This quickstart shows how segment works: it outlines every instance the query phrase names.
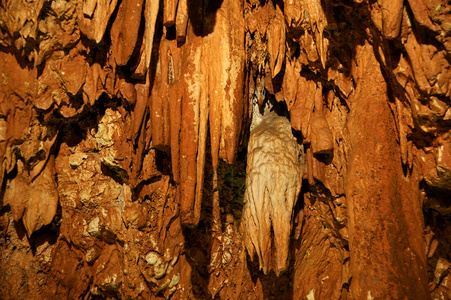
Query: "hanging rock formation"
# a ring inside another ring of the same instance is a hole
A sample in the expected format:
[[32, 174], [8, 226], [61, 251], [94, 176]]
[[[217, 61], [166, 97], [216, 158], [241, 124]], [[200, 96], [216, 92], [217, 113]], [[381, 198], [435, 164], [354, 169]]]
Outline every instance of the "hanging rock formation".
[[242, 221], [244, 228], [246, 249], [252, 259], [255, 252], [259, 259], [260, 267], [266, 275], [271, 265], [271, 249], [275, 249], [275, 265], [274, 269], [277, 274], [287, 269], [287, 263], [291, 230], [291, 222], [293, 215], [293, 210], [296, 203], [301, 186], [301, 166], [304, 162], [300, 157], [300, 148], [291, 131], [290, 123], [285, 117], [279, 116], [274, 112], [267, 112], [257, 126], [250, 133], [247, 158], [245, 202]]
[[[451, 6], [447, 1], [289, 0], [198, 1], [7, 0], [0, 5], [0, 288], [1, 299], [32, 298], [59, 298], [288, 299], [376, 299], [395, 298], [450, 299], [451, 169]], [[253, 102], [262, 105], [272, 103], [274, 112], [263, 113], [257, 125]]]

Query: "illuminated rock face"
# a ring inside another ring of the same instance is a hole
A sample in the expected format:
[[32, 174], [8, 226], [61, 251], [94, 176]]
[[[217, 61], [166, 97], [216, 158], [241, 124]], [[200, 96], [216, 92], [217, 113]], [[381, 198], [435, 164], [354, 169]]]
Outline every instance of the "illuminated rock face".
[[[450, 298], [451, 186], [451, 10], [449, 1], [238, 0], [144, 0], [6, 0], [0, 6], [0, 294], [2, 299], [81, 298], [266, 299], [407, 299]], [[257, 116], [251, 103], [264, 104], [265, 99], [285, 108], [284, 118], [264, 110]]]

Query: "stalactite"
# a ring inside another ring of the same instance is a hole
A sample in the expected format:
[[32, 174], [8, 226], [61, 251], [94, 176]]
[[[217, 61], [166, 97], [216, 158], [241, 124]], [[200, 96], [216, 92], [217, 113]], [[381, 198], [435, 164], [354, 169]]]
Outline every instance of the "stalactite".
[[138, 138], [143, 123], [146, 110], [148, 107], [148, 98], [149, 88], [148, 84], [137, 84], [136, 87], [137, 92], [136, 101], [133, 113], [132, 120], [131, 138], [133, 143], [136, 143], [136, 139]]
[[[205, 96], [201, 95], [206, 92], [199, 82], [204, 82], [205, 78], [201, 68], [202, 46], [194, 45], [191, 50], [191, 54], [184, 65], [184, 72], [181, 77], [184, 79], [183, 96], [181, 106], [181, 114], [182, 118], [181, 122], [180, 143], [180, 180], [181, 202], [181, 213], [182, 223], [194, 225], [198, 223], [200, 216], [200, 210], [199, 203], [201, 199], [196, 199], [197, 163], [197, 155], [199, 148], [200, 100]], [[190, 32], [190, 37], [195, 38], [194, 33]]]
[[111, 32], [112, 54], [117, 65], [122, 66], [128, 62], [134, 51], [137, 41], [141, 20], [143, 0], [138, 0], [134, 1], [122, 1], [119, 5], [117, 14], [111, 28]]
[[159, 10], [159, 0], [151, 0], [145, 2], [144, 17], [145, 15], [145, 27], [144, 31], [143, 44], [144, 48], [141, 56], [140, 65], [136, 68], [140, 70], [139, 73], [145, 73], [150, 66], [152, 56], [152, 52], [155, 30], [156, 22]]
[[318, 89], [316, 83], [301, 76], [297, 81], [297, 85], [291, 88], [296, 88], [296, 101], [290, 110], [291, 122], [293, 128], [302, 132], [303, 137], [306, 141], [310, 141], [308, 132], [309, 126], [311, 120], [316, 98], [321, 98], [322, 96], [321, 92]]
[[159, 60], [157, 65], [156, 76], [151, 94], [149, 99], [150, 103], [150, 117], [152, 125], [152, 142], [153, 146], [162, 149], [169, 146], [168, 141], [169, 136], [167, 131], [169, 118], [167, 118], [168, 104], [168, 84], [169, 66], [167, 54], [167, 47], [166, 43], [163, 43], [159, 50]]
[[179, 0], [178, 6], [177, 6], [176, 27], [176, 38], [179, 43], [181, 43], [185, 42], [188, 18], [188, 7], [187, 0]]
[[163, 25], [167, 27], [172, 27], [175, 23], [176, 15], [176, 11], [178, 3], [178, 0], [170, 0], [165, 2], [163, 6]]
[[89, 0], [83, 3], [83, 9], [84, 10], [80, 11], [79, 18], [81, 22], [79, 23], [80, 29], [88, 38], [93, 39], [97, 44], [101, 41], [103, 37], [111, 16], [115, 10], [117, 4], [117, 0], [110, 1], [100, 0]]
[[[208, 84], [210, 108], [210, 135], [211, 139], [213, 167], [216, 168], [218, 163], [218, 157], [223, 159], [229, 163], [233, 163], [235, 159], [238, 148], [242, 123], [241, 121], [245, 112], [245, 100], [243, 99], [244, 71], [244, 50], [243, 46], [244, 34], [244, 20], [239, 13], [240, 6], [236, 3], [232, 1], [226, 1], [222, 7], [217, 11], [216, 22], [214, 32], [210, 34], [209, 38], [208, 50], [215, 49], [210, 55], [210, 63], [204, 66], [208, 67]], [[221, 34], [223, 32], [231, 32], [225, 37]]]
[[270, 57], [270, 66], [272, 77], [275, 77], [280, 71], [285, 60], [285, 47], [286, 33], [284, 19], [282, 12], [277, 8], [275, 17], [270, 24], [267, 33], [268, 37], [268, 53]]
[[312, 115], [309, 126], [309, 136], [308, 140], [310, 140], [313, 154], [333, 154], [334, 143], [333, 138], [326, 119], [323, 112], [322, 86], [320, 84], [317, 88], [315, 95], [314, 104], [315, 110]]

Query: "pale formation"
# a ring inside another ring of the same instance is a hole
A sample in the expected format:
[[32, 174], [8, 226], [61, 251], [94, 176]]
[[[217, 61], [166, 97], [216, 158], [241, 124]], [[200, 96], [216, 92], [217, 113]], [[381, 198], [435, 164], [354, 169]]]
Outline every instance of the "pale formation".
[[[287, 269], [287, 262], [293, 211], [301, 186], [301, 171], [300, 146], [293, 135], [289, 120], [284, 117], [279, 116], [274, 112], [265, 113], [260, 122], [251, 132], [248, 145], [246, 180], [245, 203], [243, 211], [243, 225], [245, 244], [250, 257], [253, 258], [255, 253], [258, 255], [260, 267], [266, 275], [271, 268], [278, 274]], [[275, 253], [271, 253], [271, 249], [275, 249]], [[274, 261], [274, 267], [270, 261]]]

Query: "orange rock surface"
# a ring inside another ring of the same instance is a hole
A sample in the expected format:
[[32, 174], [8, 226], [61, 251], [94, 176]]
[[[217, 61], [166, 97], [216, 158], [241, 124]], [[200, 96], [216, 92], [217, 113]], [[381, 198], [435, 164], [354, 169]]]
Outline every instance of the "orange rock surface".
[[[192, 299], [451, 299], [451, 202], [451, 7], [448, 1], [288, 0], [194, 1], [8, 0], [0, 5], [0, 289], [1, 299], [47, 298]], [[271, 117], [254, 127], [256, 98], [260, 108], [272, 107]]]

